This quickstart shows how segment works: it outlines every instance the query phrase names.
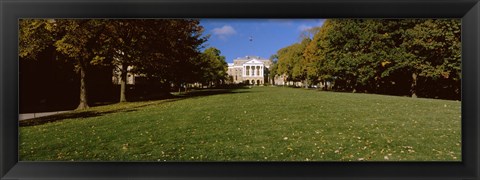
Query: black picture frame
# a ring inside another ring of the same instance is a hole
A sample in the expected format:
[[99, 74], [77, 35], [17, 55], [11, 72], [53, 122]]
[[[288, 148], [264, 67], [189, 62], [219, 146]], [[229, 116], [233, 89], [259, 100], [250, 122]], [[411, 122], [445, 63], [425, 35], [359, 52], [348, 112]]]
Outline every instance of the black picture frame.
[[[131, 0], [40, 0], [36, 1], [26, 0], [0, 0], [0, 40], [1, 44], [0, 53], [0, 179], [386, 179], [453, 179], [472, 180], [480, 178], [479, 109], [480, 32], [480, 4], [478, 0], [302, 0], [298, 1], [290, 0], [146, 0], [139, 1]], [[286, 163], [266, 162], [194, 162], [171, 162], [165, 163], [131, 162], [18, 162], [18, 22], [18, 18], [462, 18], [462, 162], [290, 162]]]

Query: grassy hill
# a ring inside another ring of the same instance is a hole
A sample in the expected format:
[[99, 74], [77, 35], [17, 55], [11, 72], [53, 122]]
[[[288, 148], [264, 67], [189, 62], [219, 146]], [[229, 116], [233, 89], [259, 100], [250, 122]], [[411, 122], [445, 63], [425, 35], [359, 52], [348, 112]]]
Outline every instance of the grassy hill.
[[103, 161], [373, 161], [397, 161], [401, 160], [414, 161], [461, 161], [461, 101], [452, 101], [364, 94], [326, 92], [311, 90], [277, 87], [254, 87], [234, 90], [206, 90], [193, 92], [185, 97], [155, 101], [125, 103], [95, 107], [85, 111], [80, 111], [21, 122], [19, 145], [20, 160]]

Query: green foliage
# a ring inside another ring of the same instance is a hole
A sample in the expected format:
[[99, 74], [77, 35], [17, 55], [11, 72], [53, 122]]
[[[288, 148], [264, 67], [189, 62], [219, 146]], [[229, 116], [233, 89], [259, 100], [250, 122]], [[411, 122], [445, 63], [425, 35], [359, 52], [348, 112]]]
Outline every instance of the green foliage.
[[19, 160], [24, 161], [453, 161], [458, 162], [462, 160], [461, 102], [455, 101], [362, 94], [340, 93], [276, 87], [254, 87], [250, 89], [238, 89], [231, 91], [205, 90], [197, 93], [218, 94], [192, 98], [171, 100], [136, 102], [94, 107], [86, 111], [76, 111], [64, 117], [78, 117], [40, 125], [19, 128]]
[[200, 50], [207, 37], [202, 37], [203, 27], [200, 26], [198, 20], [190, 19], [166, 19], [164, 20], [151, 20], [155, 22], [149, 22], [152, 34], [152, 36], [147, 39], [155, 39], [153, 42], [145, 47], [151, 48], [151, 53], [149, 53], [149, 60], [147, 61], [138, 66], [144, 68], [146, 73], [163, 81], [176, 84], [194, 82], [198, 81], [198, 71], [196, 71], [200, 57]]
[[413, 28], [406, 30], [404, 35], [406, 40], [403, 44], [408, 51], [409, 55], [416, 58], [418, 61], [411, 65], [418, 72], [420, 76], [431, 78], [441, 78], [459, 80], [461, 76], [461, 28], [459, 20], [434, 19], [428, 19], [416, 24]]
[[198, 20], [190, 19], [155, 19], [133, 20], [114, 20], [108, 21], [108, 29], [109, 33], [105, 42], [110, 48], [110, 52], [116, 61], [113, 62], [118, 65], [122, 65], [132, 66], [133, 68], [130, 72], [147, 75], [150, 78], [167, 83], [175, 83], [192, 82], [196, 76], [193, 72], [200, 52], [198, 50], [205, 41], [207, 37], [202, 37], [203, 27], [200, 26]]
[[308, 74], [313, 77], [317, 77], [319, 80], [324, 82], [333, 80], [334, 69], [335, 65], [334, 61], [331, 61], [331, 59], [336, 59], [333, 53], [333, 49], [330, 45], [330, 41], [328, 41], [327, 32], [330, 32], [333, 27], [331, 21], [333, 20], [326, 20], [323, 25], [318, 32], [314, 36], [312, 40], [305, 49], [304, 54], [306, 61], [310, 63], [309, 68]]
[[[60, 59], [72, 62], [75, 66], [78, 73], [82, 74], [81, 79], [87, 76], [87, 71], [93, 66], [106, 66], [121, 72], [121, 76], [125, 77], [128, 72], [144, 75], [150, 79], [151, 84], [176, 84], [196, 82], [201, 81], [199, 74], [204, 72], [197, 71], [201, 59], [199, 50], [208, 37], [202, 35], [203, 29], [199, 24], [199, 20], [193, 19], [109, 19], [56, 19], [52, 20], [32, 19], [21, 19], [20, 24], [20, 51], [19, 56], [23, 59], [37, 59], [36, 55], [48, 47], [53, 46], [57, 52]], [[82, 96], [86, 102], [86, 82], [82, 80]], [[134, 67], [128, 71], [127, 67]]]
[[[459, 94], [461, 72], [460, 21], [451, 19], [328, 19], [316, 33], [311, 41], [306, 47], [303, 52], [304, 61], [294, 61], [295, 58], [284, 58], [279, 67], [279, 74], [286, 74], [294, 80], [306, 78], [313, 82], [319, 81], [323, 82], [328, 81], [334, 83], [334, 89], [342, 91], [358, 91], [404, 95], [410, 93], [414, 94], [418, 92], [427, 97], [439, 96], [438, 87], [427, 87], [426, 84], [438, 83], [441, 89], [445, 89], [455, 96]], [[280, 50], [284, 57], [292, 57], [293, 47], [299, 45], [293, 45]]]
[[273, 61], [273, 62], [269, 69], [269, 74], [268, 74], [270, 79], [274, 79], [276, 75], [280, 74], [278, 72], [278, 63], [277, 61]]
[[105, 22], [105, 20], [98, 19], [90, 20], [64, 19], [57, 19], [53, 22], [55, 23], [55, 27], [53, 30], [57, 35], [54, 43], [53, 44], [56, 48], [57, 52], [61, 53], [65, 58], [72, 61], [78, 68], [83, 65], [83, 68], [88, 68], [87, 66], [94, 64], [99, 64], [101, 60], [105, 60], [105, 56], [103, 52], [105, 50], [101, 43], [101, 37], [105, 32], [103, 31]]
[[55, 27], [54, 22], [51, 20], [22, 19], [21, 19], [19, 22], [19, 56], [23, 58], [36, 59], [36, 55], [47, 47], [52, 45], [55, 37], [56, 36], [52, 35]]
[[287, 80], [296, 81], [301, 81], [306, 79], [306, 72], [305, 59], [303, 55], [305, 48], [310, 41], [310, 39], [303, 39], [301, 43], [297, 43], [281, 49], [277, 52], [278, 60], [276, 70], [276, 74], [280, 75], [284, 74], [287, 75]]
[[214, 84], [218, 85], [226, 81], [227, 79], [227, 74], [228, 66], [225, 60], [225, 57], [221, 55], [221, 51], [213, 47], [211, 47], [204, 50], [204, 51], [201, 55], [200, 62], [199, 66], [203, 77], [202, 76], [202, 81], [209, 84], [212, 83], [216, 83]]

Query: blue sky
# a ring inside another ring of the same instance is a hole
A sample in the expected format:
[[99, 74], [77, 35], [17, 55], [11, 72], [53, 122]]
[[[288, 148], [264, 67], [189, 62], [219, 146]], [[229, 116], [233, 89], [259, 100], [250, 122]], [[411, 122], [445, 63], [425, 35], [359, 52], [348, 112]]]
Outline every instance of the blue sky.
[[280, 49], [289, 45], [299, 42], [301, 33], [307, 29], [322, 25], [324, 21], [323, 19], [201, 19], [200, 23], [205, 29], [204, 34], [210, 34], [210, 39], [205, 43], [206, 47], [214, 47], [220, 50], [228, 63], [231, 63], [236, 57], [243, 57], [247, 55], [254, 56], [259, 56], [267, 59], [274, 54]]

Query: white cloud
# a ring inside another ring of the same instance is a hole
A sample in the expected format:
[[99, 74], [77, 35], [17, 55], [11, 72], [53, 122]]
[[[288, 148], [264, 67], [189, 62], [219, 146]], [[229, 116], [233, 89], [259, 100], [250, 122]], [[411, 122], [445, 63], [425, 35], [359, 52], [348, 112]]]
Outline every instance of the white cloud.
[[310, 24], [310, 25], [303, 24], [297, 27], [297, 30], [302, 31], [300, 32], [306, 31], [315, 27], [321, 27], [323, 24], [325, 20], [323, 19], [319, 19], [321, 20], [315, 20], [310, 22], [314, 24]]
[[319, 20], [318, 21], [317, 26], [321, 27], [324, 23], [325, 21], [325, 19], [321, 19]]
[[308, 30], [312, 28], [312, 26], [304, 25], [300, 25], [297, 29], [300, 31], [304, 31]]
[[226, 40], [227, 37], [233, 35], [237, 33], [235, 29], [231, 26], [227, 25], [222, 26], [224, 27], [219, 28], [215, 28], [212, 30], [213, 34], [214, 35], [221, 39]]

